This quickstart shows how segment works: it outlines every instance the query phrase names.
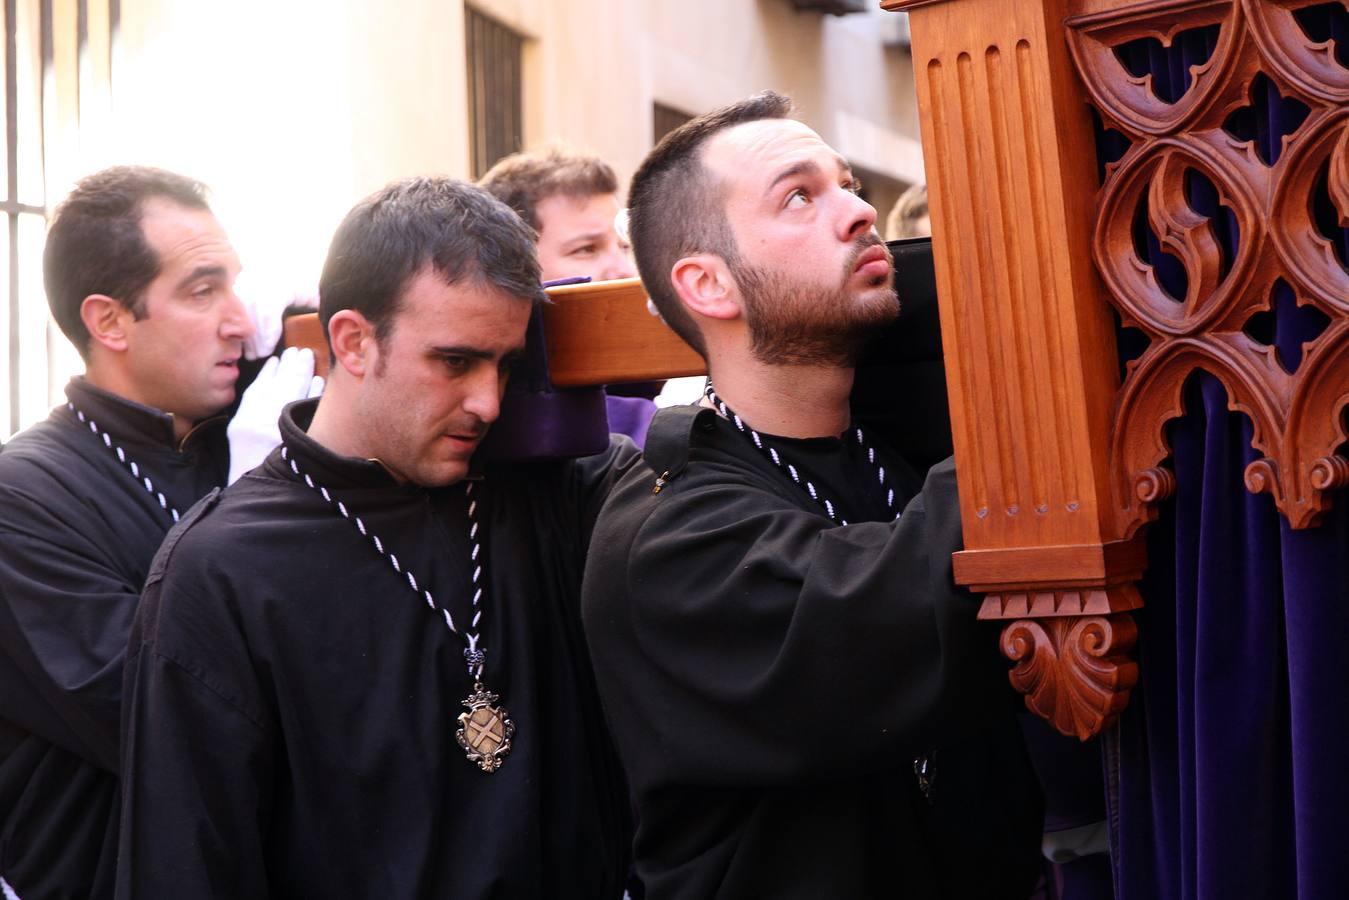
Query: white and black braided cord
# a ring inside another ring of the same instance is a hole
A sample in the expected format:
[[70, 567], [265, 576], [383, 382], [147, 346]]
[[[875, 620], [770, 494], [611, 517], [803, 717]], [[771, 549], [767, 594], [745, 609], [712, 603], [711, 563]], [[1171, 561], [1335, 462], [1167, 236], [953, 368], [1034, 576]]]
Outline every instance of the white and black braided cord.
[[466, 660], [475, 677], [480, 679], [485, 659], [485, 650], [478, 646], [480, 636], [479, 625], [482, 614], [481, 600], [483, 595], [484, 562], [481, 556], [482, 545], [479, 539], [480, 524], [477, 518], [478, 501], [472, 496], [476, 483], [468, 480], [465, 489], [470, 546], [470, 564], [473, 568], [472, 575], [472, 599], [473, 615], [470, 625], [472, 631], [465, 634], [465, 639], [468, 645], [465, 651]]
[[[785, 461], [777, 449], [768, 444], [758, 432], [745, 424], [741, 418], [717, 395], [710, 380], [705, 389], [705, 394], [723, 416], [733, 423], [740, 432], [750, 438], [751, 442], [776, 466], [783, 471], [814, 500], [822, 506], [830, 519], [842, 525], [848, 524], [832, 501], [822, 495], [811, 479], [790, 462]], [[895, 493], [888, 483], [884, 465], [878, 462], [875, 448], [867, 444], [861, 427], [854, 427], [851, 433], [876, 471], [878, 486], [884, 491], [887, 509], [897, 517], [895, 506]]]
[[155, 487], [150, 477], [142, 472], [141, 468], [134, 460], [130, 459], [123, 448], [113, 440], [109, 434], [100, 428], [94, 420], [68, 401], [67, 407], [77, 418], [80, 422], [88, 427], [116, 457], [121, 464], [125, 466], [133, 477], [158, 503], [161, 508], [172, 517], [173, 522], [177, 523], [181, 517], [178, 509], [170, 503], [166, 495]]
[[480, 600], [482, 592], [480, 584], [483, 568], [478, 559], [480, 547], [477, 537], [479, 530], [475, 515], [477, 502], [471, 498], [472, 482], [468, 483], [466, 494], [468, 501], [473, 579], [475, 591], [473, 599], [474, 615], [471, 626], [475, 630], [470, 633], [460, 632], [449, 609], [439, 606], [431, 592], [420, 584], [414, 574], [402, 565], [395, 554], [388, 550], [382, 540], [368, 528], [360, 516], [353, 513], [344, 502], [333, 497], [326, 487], [316, 483], [309, 474], [302, 472], [297, 463], [291, 456], [289, 448], [284, 442], [281, 446], [281, 456], [295, 476], [317, 493], [343, 518], [350, 522], [363, 537], [367, 537], [378, 554], [382, 556], [413, 592], [423, 599], [431, 610], [441, 613], [450, 632], [466, 642], [465, 659], [471, 675], [480, 680], [485, 660], [485, 650], [478, 646], [479, 634], [477, 630], [481, 616]]

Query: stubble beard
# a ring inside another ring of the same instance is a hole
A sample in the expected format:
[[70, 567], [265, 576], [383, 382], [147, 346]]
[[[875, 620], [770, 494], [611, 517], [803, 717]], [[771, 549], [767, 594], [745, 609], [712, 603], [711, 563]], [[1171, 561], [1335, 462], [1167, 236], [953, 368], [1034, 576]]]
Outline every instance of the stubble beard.
[[875, 330], [893, 321], [899, 312], [899, 302], [892, 283], [859, 290], [849, 288], [857, 260], [871, 247], [882, 244], [873, 234], [858, 240], [847, 261], [841, 281], [831, 289], [821, 289], [792, 280], [787, 271], [775, 271], [739, 264], [732, 267], [744, 301], [753, 357], [760, 362], [773, 365], [803, 365], [827, 367], [852, 367]]

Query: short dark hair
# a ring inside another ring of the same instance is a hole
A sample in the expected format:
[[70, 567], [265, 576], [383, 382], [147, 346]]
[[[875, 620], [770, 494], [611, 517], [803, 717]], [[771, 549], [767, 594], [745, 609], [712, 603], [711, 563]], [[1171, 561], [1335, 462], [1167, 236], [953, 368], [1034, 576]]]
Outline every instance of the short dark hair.
[[536, 207], [540, 202], [558, 194], [578, 199], [618, 192], [618, 180], [613, 168], [597, 156], [579, 153], [554, 144], [538, 151], [512, 154], [499, 161], [477, 183], [508, 205], [535, 231], [542, 230]]
[[146, 317], [143, 292], [160, 272], [161, 260], [147, 242], [142, 225], [144, 202], [159, 197], [187, 209], [208, 210], [207, 191], [202, 182], [161, 169], [141, 166], [117, 166], [84, 177], [58, 207], [49, 226], [43, 256], [44, 285], [53, 319], [84, 358], [88, 356], [90, 335], [81, 318], [81, 307], [86, 297], [99, 293], [117, 299], [129, 308], [137, 320]]
[[474, 279], [509, 295], [536, 303], [545, 301], [533, 237], [529, 229], [512, 210], [484, 190], [466, 182], [440, 177], [416, 177], [392, 183], [356, 205], [337, 227], [320, 279], [320, 319], [326, 335], [331, 316], [344, 309], [356, 310], [374, 325], [376, 339], [382, 343], [390, 334], [406, 284], [429, 264], [448, 283]]
[[711, 137], [728, 128], [759, 120], [789, 118], [794, 110], [790, 98], [772, 91], [763, 91], [737, 103], [699, 116], [667, 134], [646, 158], [632, 180], [628, 203], [630, 236], [640, 274], [646, 290], [667, 324], [688, 344], [705, 357], [706, 351], [701, 332], [682, 304], [670, 283], [670, 271], [676, 261], [693, 253], [713, 252], [735, 266], [738, 262], [737, 244], [724, 207], [724, 188], [701, 161], [701, 149]]

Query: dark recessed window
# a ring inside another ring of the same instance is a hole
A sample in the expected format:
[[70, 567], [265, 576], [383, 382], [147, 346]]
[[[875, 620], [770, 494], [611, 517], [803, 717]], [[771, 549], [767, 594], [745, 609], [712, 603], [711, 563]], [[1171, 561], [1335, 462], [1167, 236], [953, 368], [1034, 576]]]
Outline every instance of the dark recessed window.
[[660, 103], [655, 103], [653, 111], [653, 144], [658, 143], [662, 137], [692, 119], [693, 115]]
[[497, 160], [523, 149], [523, 106], [522, 61], [524, 39], [512, 30], [470, 7], [465, 7], [472, 171], [475, 179], [482, 176]]

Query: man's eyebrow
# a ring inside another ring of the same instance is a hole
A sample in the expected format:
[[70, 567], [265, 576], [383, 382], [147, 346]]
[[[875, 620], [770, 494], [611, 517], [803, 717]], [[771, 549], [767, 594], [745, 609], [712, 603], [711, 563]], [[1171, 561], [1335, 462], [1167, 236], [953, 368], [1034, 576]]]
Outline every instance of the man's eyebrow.
[[779, 172], [768, 186], [767, 192], [770, 193], [782, 182], [803, 175], [815, 175], [821, 172], [820, 166], [814, 160], [802, 160], [787, 167]]
[[177, 283], [176, 289], [181, 289], [196, 281], [204, 279], [224, 279], [227, 275], [227, 270], [222, 264], [199, 265]]
[[[774, 178], [768, 187], [770, 193], [783, 181], [802, 175], [818, 175], [822, 173], [822, 168], [815, 160], [803, 160], [789, 166], [780, 172]], [[852, 178], [852, 167], [845, 158], [836, 154], [834, 159], [842, 175]]]
[[564, 245], [569, 247], [578, 243], [587, 243], [599, 241], [606, 237], [608, 232], [601, 230], [575, 236], [567, 241]]
[[459, 345], [451, 346], [436, 346], [431, 348], [430, 353], [434, 355], [444, 357], [457, 356], [483, 360], [492, 360], [496, 355], [493, 351], [476, 347]]

